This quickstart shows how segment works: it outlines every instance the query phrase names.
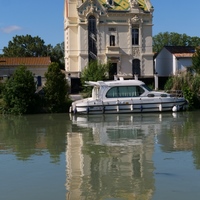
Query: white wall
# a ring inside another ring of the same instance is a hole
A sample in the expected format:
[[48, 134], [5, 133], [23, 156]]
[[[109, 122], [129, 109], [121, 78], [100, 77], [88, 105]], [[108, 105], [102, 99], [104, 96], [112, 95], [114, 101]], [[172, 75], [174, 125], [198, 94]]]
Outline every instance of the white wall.
[[155, 72], [157, 72], [159, 77], [166, 76], [171, 76], [173, 73], [173, 57], [171, 53], [167, 50], [164, 48], [163, 48], [160, 53], [159, 53], [155, 59]]
[[178, 70], [183, 71], [181, 70], [185, 70], [187, 67], [191, 67], [192, 65], [192, 58], [179, 58], [178, 61]]

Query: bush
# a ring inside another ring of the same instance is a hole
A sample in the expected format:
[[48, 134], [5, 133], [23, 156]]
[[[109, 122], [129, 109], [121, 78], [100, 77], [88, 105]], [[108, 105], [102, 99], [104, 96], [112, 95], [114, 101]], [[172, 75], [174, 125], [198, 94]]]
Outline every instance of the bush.
[[48, 69], [48, 70], [45, 74], [46, 82], [44, 88], [44, 97], [47, 110], [47, 112], [55, 113], [62, 112], [66, 112], [67, 110], [69, 98], [68, 91], [69, 91], [69, 87], [64, 73], [61, 72], [60, 68], [58, 63], [51, 63], [51, 64]]
[[185, 72], [176, 76], [170, 77], [166, 83], [164, 88], [166, 89], [164, 90], [182, 90], [184, 97], [188, 100], [189, 104], [189, 109], [191, 109], [200, 108], [200, 100], [199, 96], [200, 92], [200, 75], [196, 74], [197, 75], [193, 75], [189, 72]]
[[35, 91], [36, 89], [33, 74], [24, 66], [20, 66], [15, 72], [12, 77], [6, 81], [5, 86], [3, 90], [4, 110], [8, 113], [15, 114], [27, 114], [32, 113], [35, 109], [36, 104], [35, 97]]
[[[85, 81], [97, 81], [106, 80], [107, 78], [109, 68], [109, 64], [101, 64], [97, 62], [99, 61], [92, 61], [85, 67], [81, 75], [81, 82], [83, 86], [85, 85]], [[92, 87], [88, 86], [87, 86], [83, 88], [83, 97], [86, 97], [91, 96]]]

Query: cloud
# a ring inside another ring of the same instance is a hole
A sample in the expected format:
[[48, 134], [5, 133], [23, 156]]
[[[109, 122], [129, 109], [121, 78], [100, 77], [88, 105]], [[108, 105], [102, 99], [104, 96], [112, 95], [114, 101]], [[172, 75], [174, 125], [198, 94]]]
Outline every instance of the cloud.
[[9, 33], [17, 31], [22, 29], [22, 28], [16, 25], [12, 25], [14, 26], [10, 26], [2, 28], [1, 27], [1, 31], [5, 33]]

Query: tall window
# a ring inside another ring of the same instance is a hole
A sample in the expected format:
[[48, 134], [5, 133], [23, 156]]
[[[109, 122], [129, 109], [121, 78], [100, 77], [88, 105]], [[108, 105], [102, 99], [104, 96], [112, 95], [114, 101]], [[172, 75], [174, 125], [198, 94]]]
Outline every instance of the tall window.
[[96, 22], [96, 18], [94, 16], [90, 16], [88, 20], [88, 53], [89, 61], [96, 60], [97, 58], [97, 37]]
[[137, 28], [132, 28], [132, 45], [139, 45], [139, 29]]
[[139, 77], [141, 75], [140, 64], [140, 60], [138, 59], [133, 59], [132, 64], [132, 69], [133, 77], [136, 73]]
[[109, 80], [113, 80], [114, 79], [114, 75], [117, 75], [117, 63], [110, 63], [109, 68]]
[[115, 46], [115, 36], [114, 35], [110, 35], [110, 46]]

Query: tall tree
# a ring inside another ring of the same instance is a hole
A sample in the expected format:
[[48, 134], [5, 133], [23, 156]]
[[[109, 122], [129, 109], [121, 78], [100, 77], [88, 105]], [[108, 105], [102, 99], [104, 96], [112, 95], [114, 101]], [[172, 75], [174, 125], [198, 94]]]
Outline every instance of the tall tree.
[[51, 63], [49, 67], [48, 66], [48, 70], [45, 74], [46, 82], [44, 88], [45, 97], [48, 109], [51, 112], [66, 112], [66, 103], [68, 99], [68, 85], [67, 81], [65, 77], [65, 74], [61, 72], [60, 67], [58, 63]]
[[51, 59], [52, 62], [56, 62], [59, 63], [59, 64], [62, 70], [63, 68], [64, 70], [64, 42], [63, 42], [59, 44], [58, 44], [54, 47], [52, 48], [50, 53]]
[[153, 50], [154, 52], [158, 52], [165, 46], [199, 46], [200, 44], [200, 38], [198, 37], [191, 37], [185, 34], [181, 34], [173, 32], [163, 32], [165, 33], [160, 33], [154, 36], [153, 39]]
[[32, 113], [33, 109], [35, 105], [35, 95], [36, 87], [33, 74], [24, 66], [22, 66], [17, 69], [16, 70], [14, 74], [7, 81], [4, 87], [3, 93], [3, 97], [6, 107], [5, 105], [5, 110], [13, 114], [23, 114]]
[[20, 36], [16, 35], [13, 39], [12, 41], [9, 41], [8, 46], [3, 48], [3, 56], [8, 57], [34, 57], [47, 56], [52, 47], [50, 45], [46, 46], [44, 40], [37, 36], [35, 37], [30, 36], [32, 35]]

